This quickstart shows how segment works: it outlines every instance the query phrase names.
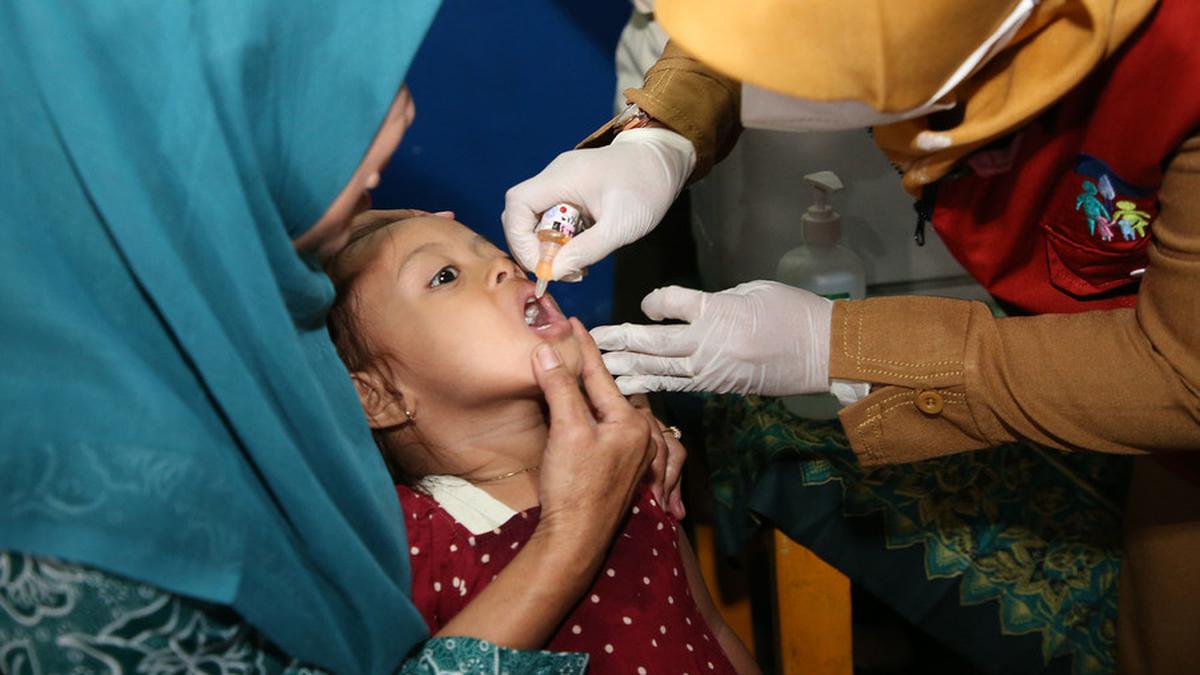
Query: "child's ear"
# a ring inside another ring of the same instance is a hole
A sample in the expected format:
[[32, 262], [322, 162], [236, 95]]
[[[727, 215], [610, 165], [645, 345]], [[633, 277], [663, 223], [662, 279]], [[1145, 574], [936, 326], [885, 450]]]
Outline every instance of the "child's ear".
[[411, 418], [407, 413], [402, 394], [395, 393], [387, 387], [375, 372], [354, 372], [351, 376], [370, 427], [374, 429], [384, 429], [401, 425], [409, 422]]

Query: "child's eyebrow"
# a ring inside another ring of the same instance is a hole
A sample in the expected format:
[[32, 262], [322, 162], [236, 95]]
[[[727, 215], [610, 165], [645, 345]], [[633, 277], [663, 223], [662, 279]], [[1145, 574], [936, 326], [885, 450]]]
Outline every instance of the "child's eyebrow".
[[472, 246], [476, 249], [485, 251], [490, 253], [490, 249], [494, 248], [491, 242], [481, 235], [477, 233], [475, 233], [471, 241]]
[[[397, 271], [397, 277], [401, 276], [411, 261], [420, 255], [434, 251], [434, 249], [446, 249], [446, 242], [427, 242], [417, 247], [410, 252], [402, 263]], [[490, 254], [494, 247], [489, 240], [475, 232], [470, 241], [470, 246], [480, 254]]]
[[444, 248], [443, 242], [427, 242], [412, 250], [401, 264], [397, 272], [397, 277], [403, 276], [405, 270], [413, 260], [422, 254], [428, 253], [435, 249]]

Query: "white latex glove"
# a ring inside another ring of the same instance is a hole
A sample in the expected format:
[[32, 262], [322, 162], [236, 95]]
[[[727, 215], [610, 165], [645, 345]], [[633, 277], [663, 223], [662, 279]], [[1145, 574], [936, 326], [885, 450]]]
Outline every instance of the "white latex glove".
[[829, 353], [832, 301], [812, 293], [773, 281], [752, 281], [715, 294], [674, 286], [657, 289], [646, 296], [640, 307], [652, 320], [677, 319], [688, 322], [682, 325], [623, 325], [597, 327], [590, 332], [604, 353], [604, 362], [625, 395], [654, 391], [699, 391], [777, 396], [829, 392]]
[[579, 280], [584, 268], [600, 260], [616, 249], [641, 238], [656, 226], [678, 195], [694, 168], [696, 160], [695, 148], [687, 138], [666, 128], [639, 128], [619, 133], [610, 146], [569, 151], [559, 155], [539, 174], [511, 188], [506, 194], [505, 209], [501, 217], [511, 253], [517, 262], [529, 271], [537, 264], [538, 244], [534, 230], [542, 213], [557, 203], [573, 203], [594, 220], [594, 225], [568, 242], [555, 256], [553, 279]]

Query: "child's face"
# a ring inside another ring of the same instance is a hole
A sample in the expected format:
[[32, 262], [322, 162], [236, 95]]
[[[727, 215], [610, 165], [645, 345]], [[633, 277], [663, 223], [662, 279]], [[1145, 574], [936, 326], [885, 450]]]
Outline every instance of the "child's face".
[[[539, 318], [532, 327], [526, 323], [527, 302], [533, 297], [534, 284], [506, 254], [460, 223], [442, 217], [422, 216], [394, 222], [354, 244], [354, 256], [365, 255], [356, 287], [358, 321], [374, 351], [390, 362], [402, 388], [417, 399], [417, 404], [441, 400], [456, 406], [476, 405], [499, 399], [540, 395], [531, 366], [531, 351], [543, 341], [554, 344], [569, 371], [579, 372], [580, 353], [569, 324], [548, 295], [541, 301]], [[373, 211], [359, 221], [389, 217], [387, 211]]]

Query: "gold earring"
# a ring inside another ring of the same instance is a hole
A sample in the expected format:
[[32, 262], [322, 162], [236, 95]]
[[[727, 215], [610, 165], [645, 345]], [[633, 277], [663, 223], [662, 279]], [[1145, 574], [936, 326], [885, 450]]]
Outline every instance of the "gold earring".
[[414, 413], [406, 408], [404, 411], [404, 413], [408, 421], [413, 422], [415, 419], [415, 413]]

